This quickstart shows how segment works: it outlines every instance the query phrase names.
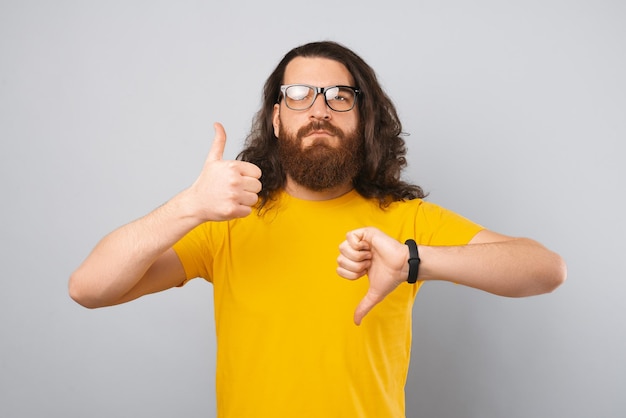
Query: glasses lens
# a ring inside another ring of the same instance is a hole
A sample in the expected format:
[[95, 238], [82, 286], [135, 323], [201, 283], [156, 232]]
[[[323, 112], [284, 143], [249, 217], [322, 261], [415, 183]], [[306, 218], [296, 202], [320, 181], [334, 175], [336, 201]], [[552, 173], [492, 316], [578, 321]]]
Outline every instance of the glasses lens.
[[355, 103], [355, 92], [351, 88], [338, 86], [329, 88], [325, 92], [325, 96], [328, 106], [332, 109], [336, 111], [347, 111], [353, 108]]
[[325, 88], [318, 88], [306, 85], [288, 85], [281, 88], [284, 94], [285, 102], [288, 108], [295, 110], [306, 110], [312, 106], [317, 96], [317, 92], [323, 92], [326, 104], [334, 111], [343, 112], [351, 110], [354, 107], [356, 99], [356, 93], [354, 89], [346, 86], [333, 86]]
[[285, 95], [286, 103], [288, 107], [294, 110], [302, 110], [306, 109], [311, 106], [315, 96], [315, 91], [311, 87], [303, 85], [293, 85], [288, 87], [285, 91]]

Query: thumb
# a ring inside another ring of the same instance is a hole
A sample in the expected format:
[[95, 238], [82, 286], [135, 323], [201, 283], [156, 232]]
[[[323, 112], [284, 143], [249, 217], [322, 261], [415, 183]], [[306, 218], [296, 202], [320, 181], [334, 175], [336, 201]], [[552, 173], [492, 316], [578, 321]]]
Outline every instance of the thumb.
[[207, 159], [211, 161], [216, 161], [221, 160], [224, 152], [226, 140], [226, 134], [224, 128], [221, 123], [214, 123], [215, 134], [211, 148]]
[[356, 325], [360, 325], [363, 319], [380, 300], [377, 300], [369, 291], [361, 301], [357, 307], [354, 314], [354, 322]]

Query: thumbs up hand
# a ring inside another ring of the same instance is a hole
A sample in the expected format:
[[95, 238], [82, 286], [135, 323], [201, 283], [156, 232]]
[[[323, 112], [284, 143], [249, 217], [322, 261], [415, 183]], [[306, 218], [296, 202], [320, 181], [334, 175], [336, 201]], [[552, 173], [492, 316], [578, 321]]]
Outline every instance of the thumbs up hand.
[[221, 123], [214, 123], [215, 136], [210, 150], [199, 177], [188, 190], [191, 199], [189, 203], [193, 206], [192, 211], [203, 221], [222, 221], [249, 215], [258, 199], [257, 193], [261, 190], [262, 186], [260, 181], [261, 171], [256, 165], [248, 162], [233, 160], [222, 160], [226, 142], [226, 133]]

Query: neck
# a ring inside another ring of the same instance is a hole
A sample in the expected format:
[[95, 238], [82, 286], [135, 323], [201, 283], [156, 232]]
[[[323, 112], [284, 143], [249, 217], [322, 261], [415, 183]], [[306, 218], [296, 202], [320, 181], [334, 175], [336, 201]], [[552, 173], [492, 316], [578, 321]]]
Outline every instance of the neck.
[[341, 196], [351, 191], [353, 188], [351, 181], [332, 188], [319, 191], [311, 190], [297, 183], [287, 175], [287, 179], [285, 187], [285, 191], [290, 195], [299, 199], [315, 201], [330, 200]]

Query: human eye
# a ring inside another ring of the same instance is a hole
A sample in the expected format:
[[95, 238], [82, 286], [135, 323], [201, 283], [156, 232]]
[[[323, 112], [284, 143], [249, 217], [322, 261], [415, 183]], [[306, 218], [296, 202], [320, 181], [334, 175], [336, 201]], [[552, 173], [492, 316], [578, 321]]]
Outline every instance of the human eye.
[[352, 90], [344, 87], [331, 87], [326, 90], [326, 94], [327, 100], [330, 100], [338, 102], [349, 102], [353, 100], [354, 94]]
[[311, 90], [308, 86], [302, 85], [293, 85], [286, 90], [286, 94], [291, 100], [300, 101], [307, 99], [311, 95]]

